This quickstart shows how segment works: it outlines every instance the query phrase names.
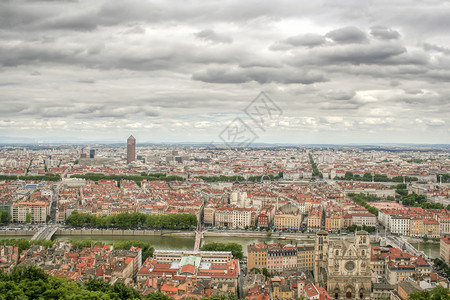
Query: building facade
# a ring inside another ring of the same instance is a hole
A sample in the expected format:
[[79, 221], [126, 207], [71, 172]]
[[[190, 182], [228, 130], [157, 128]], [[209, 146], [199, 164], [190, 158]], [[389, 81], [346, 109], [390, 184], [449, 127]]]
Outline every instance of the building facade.
[[35, 223], [45, 223], [50, 211], [48, 202], [17, 202], [19, 203], [14, 203], [11, 207], [12, 222], [25, 223], [27, 220], [27, 215], [31, 216], [30, 222]]
[[371, 291], [372, 285], [371, 281], [370, 260], [370, 242], [368, 233], [364, 231], [359, 231], [355, 233], [355, 237], [353, 242], [346, 240], [329, 241], [328, 234], [326, 231], [318, 231], [316, 235], [314, 274], [316, 282], [321, 286], [325, 287], [330, 296], [336, 299], [371, 299]]
[[448, 236], [441, 238], [440, 243], [440, 256], [441, 260], [442, 260], [448, 264], [450, 263], [450, 237]]
[[277, 229], [282, 230], [287, 229], [294, 230], [296, 231], [300, 229], [302, 221], [302, 215], [300, 214], [288, 214], [276, 213], [274, 219], [274, 227]]
[[131, 135], [127, 140], [127, 164], [131, 163], [131, 162], [136, 160], [136, 139]]
[[278, 273], [287, 270], [312, 271], [314, 266], [314, 245], [312, 244], [291, 245], [278, 243], [279, 244], [252, 244], [247, 246], [248, 258], [248, 269], [250, 270], [254, 268], [260, 269], [267, 268], [268, 271], [272, 273]]

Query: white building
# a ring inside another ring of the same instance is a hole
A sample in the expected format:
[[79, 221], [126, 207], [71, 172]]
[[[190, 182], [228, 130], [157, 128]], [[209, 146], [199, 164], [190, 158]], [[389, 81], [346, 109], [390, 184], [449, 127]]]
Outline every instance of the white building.
[[19, 202], [15, 203], [11, 206], [11, 210], [12, 222], [25, 223], [28, 213], [31, 217], [31, 222], [36, 223], [45, 223], [47, 216], [50, 212], [49, 203], [43, 202]]
[[410, 227], [410, 218], [405, 216], [406, 217], [399, 215], [393, 215], [395, 216], [390, 216], [389, 227], [390, 232], [393, 233], [404, 235], [409, 235]]
[[352, 215], [352, 224], [354, 224], [358, 226], [364, 226], [362, 225], [369, 226], [376, 226], [376, 216], [370, 213], [355, 213], [353, 214]]

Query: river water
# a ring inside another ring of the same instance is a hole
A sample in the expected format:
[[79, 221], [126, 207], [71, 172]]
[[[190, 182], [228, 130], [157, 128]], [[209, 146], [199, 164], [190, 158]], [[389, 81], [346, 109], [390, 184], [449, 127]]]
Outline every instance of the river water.
[[[56, 240], [91, 240], [102, 241], [107, 243], [119, 240], [130, 240], [130, 239], [142, 241], [150, 243], [156, 250], [193, 250], [195, 242], [194, 237], [164, 236], [135, 236], [131, 237], [125, 236], [68, 236], [62, 235], [60, 236], [55, 236]], [[247, 237], [237, 237], [229, 236], [227, 237], [204, 237], [202, 240], [202, 244], [216, 242], [230, 243], [232, 242], [240, 244], [243, 248], [244, 256], [247, 256], [247, 245], [254, 243], [275, 243], [279, 242], [286, 243], [303, 244], [314, 243], [313, 239], [304, 239], [300, 240], [292, 239], [263, 238]]]
[[[167, 236], [96, 236], [76, 236], [63, 235], [53, 237], [57, 240], [67, 241], [72, 240], [92, 240], [105, 242], [107, 243], [119, 240], [130, 240], [130, 239], [142, 241], [150, 243], [155, 249], [162, 250], [193, 250], [195, 241], [193, 237]], [[226, 237], [203, 237], [202, 244], [213, 242], [221, 242], [228, 243], [232, 242], [237, 243], [243, 246], [244, 256], [247, 256], [247, 245], [254, 243], [275, 243], [279, 242], [283, 243], [306, 244], [314, 243], [314, 240], [310, 239], [281, 239], [273, 238], [237, 237], [230, 236]], [[438, 244], [426, 243], [422, 242], [418, 243], [412, 243], [415, 248], [425, 252], [424, 253], [432, 258], [439, 257], [440, 245]], [[4, 238], [14, 238], [12, 237], [0, 236], [0, 240]], [[31, 235], [27, 237], [18, 237], [21, 238], [31, 239]]]

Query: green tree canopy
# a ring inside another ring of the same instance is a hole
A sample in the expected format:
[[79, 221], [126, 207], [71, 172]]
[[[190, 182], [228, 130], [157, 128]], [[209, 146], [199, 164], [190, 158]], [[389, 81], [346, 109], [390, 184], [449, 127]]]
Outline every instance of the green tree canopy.
[[200, 250], [205, 251], [231, 251], [234, 258], [241, 259], [243, 259], [243, 254], [242, 245], [235, 243], [218, 243], [214, 242], [212, 243], [208, 243], [204, 245], [200, 248]]

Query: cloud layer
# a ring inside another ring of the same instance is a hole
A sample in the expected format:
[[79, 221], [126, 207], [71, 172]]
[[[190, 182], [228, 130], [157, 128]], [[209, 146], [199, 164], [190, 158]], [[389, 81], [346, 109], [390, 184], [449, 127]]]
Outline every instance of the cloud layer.
[[359, 1], [312, 1], [299, 7], [295, 1], [188, 1], [176, 5], [168, 1], [120, 0], [99, 0], [33, 1], [0, 1], [0, 136], [62, 136], [125, 139], [131, 131], [140, 141], [218, 141], [218, 136], [229, 123], [237, 117], [254, 126], [242, 110], [261, 92], [265, 91], [284, 113], [269, 121], [264, 129], [255, 126], [260, 142], [321, 143], [413, 142], [420, 143], [450, 143], [449, 124], [450, 114], [450, 39], [445, 29], [450, 26], [450, 5], [444, 1], [378, 1], [369, 5]]

